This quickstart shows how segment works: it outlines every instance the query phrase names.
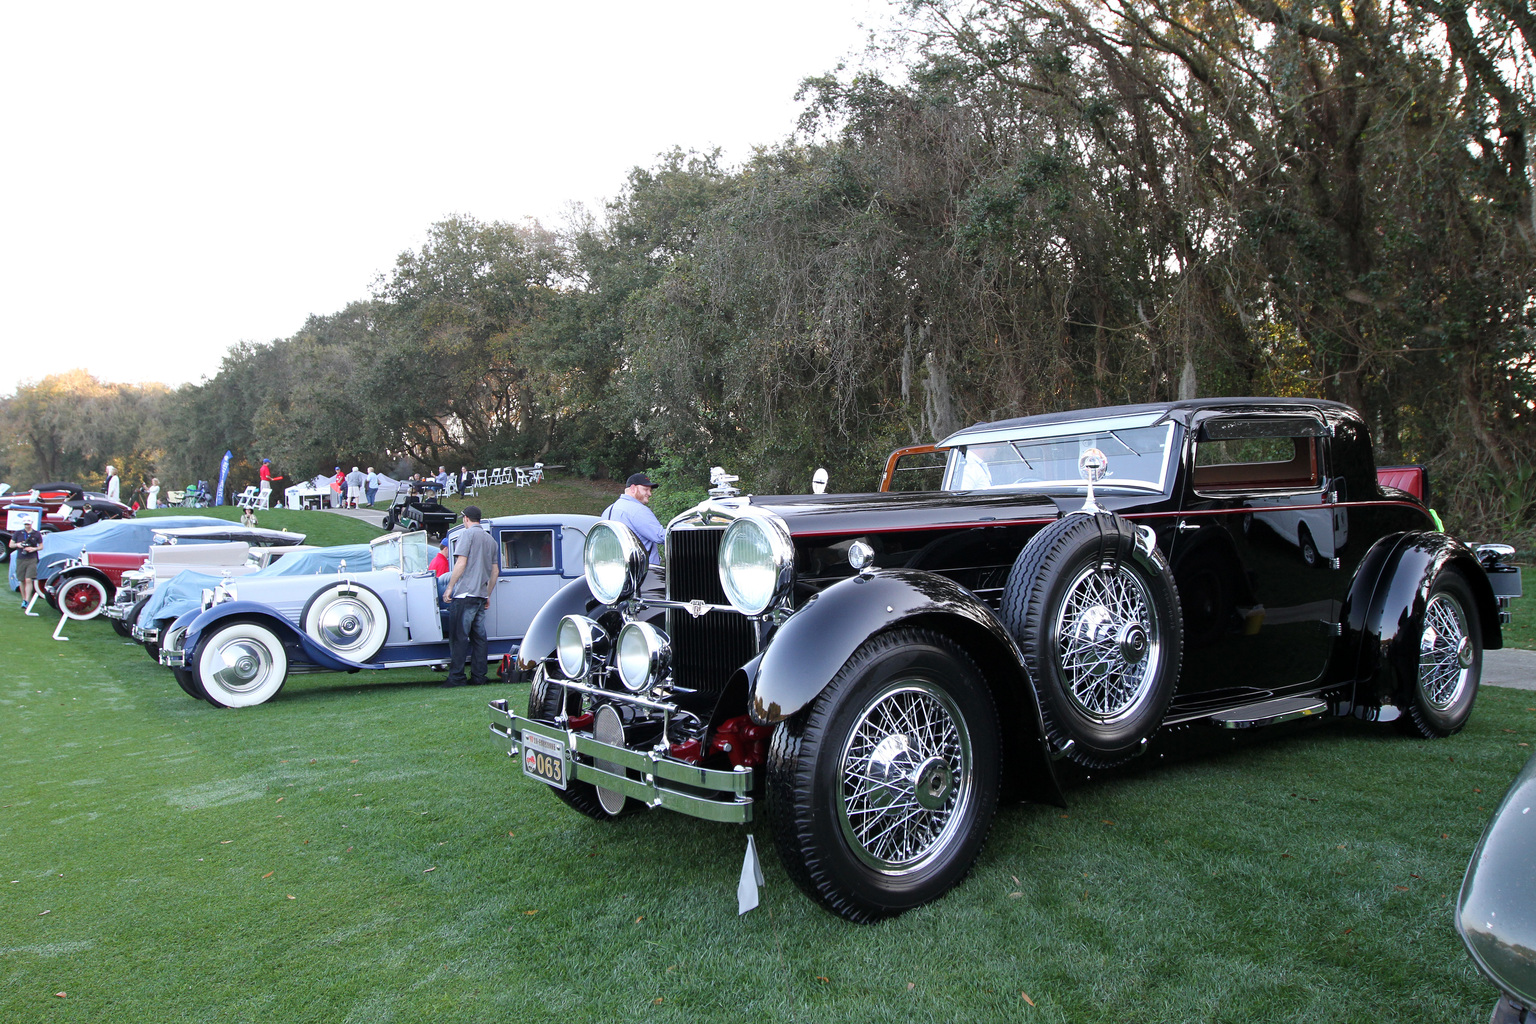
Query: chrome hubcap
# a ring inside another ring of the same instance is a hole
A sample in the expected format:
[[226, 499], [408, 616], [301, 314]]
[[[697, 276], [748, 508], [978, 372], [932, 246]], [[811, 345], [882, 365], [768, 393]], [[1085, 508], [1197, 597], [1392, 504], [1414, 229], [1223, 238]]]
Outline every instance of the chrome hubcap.
[[1136, 710], [1150, 689], [1160, 660], [1161, 642], [1152, 616], [1150, 594], [1138, 576], [1120, 567], [1104, 568], [1095, 564], [1080, 571], [1071, 583], [1055, 625], [1056, 649], [1067, 694], [1082, 715], [1109, 723]]
[[366, 605], [350, 599], [341, 599], [327, 607], [318, 620], [317, 627], [322, 642], [331, 649], [344, 652], [358, 646], [370, 635], [374, 622], [373, 615]]
[[214, 681], [227, 690], [240, 691], [248, 689], [262, 682], [270, 672], [273, 664], [271, 654], [264, 645], [250, 639], [239, 639], [225, 645], [218, 650], [216, 667], [212, 674]]
[[910, 680], [891, 684], [863, 709], [844, 747], [837, 796], [839, 816], [845, 840], [861, 862], [880, 871], [891, 872], [915, 869], [944, 849], [960, 829], [974, 791], [971, 741], [963, 719], [949, 695], [926, 681]]

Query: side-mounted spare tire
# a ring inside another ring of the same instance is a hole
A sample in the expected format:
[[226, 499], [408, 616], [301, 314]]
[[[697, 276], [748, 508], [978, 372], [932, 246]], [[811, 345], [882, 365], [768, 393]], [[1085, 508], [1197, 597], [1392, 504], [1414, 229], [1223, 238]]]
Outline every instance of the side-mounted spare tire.
[[1038, 697], [1050, 744], [1078, 763], [1101, 768], [1132, 758], [1161, 724], [1175, 690], [1182, 660], [1182, 625], [1179, 600], [1171, 572], [1162, 554], [1127, 521], [1109, 513], [1071, 514], [1039, 531], [1017, 558], [1002, 596], [1002, 618], [1019, 642]]
[[368, 662], [376, 656], [385, 643], [389, 631], [388, 615], [383, 601], [372, 589], [353, 582], [342, 580], [324, 586], [309, 599], [300, 617], [302, 628], [309, 637], [337, 656], [359, 663]]

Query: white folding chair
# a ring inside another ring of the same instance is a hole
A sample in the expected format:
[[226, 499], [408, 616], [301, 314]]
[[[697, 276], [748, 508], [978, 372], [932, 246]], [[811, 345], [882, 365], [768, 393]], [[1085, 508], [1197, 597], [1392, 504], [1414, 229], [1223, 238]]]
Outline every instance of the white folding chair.
[[517, 487], [523, 487], [529, 485], [530, 481], [528, 471], [521, 467], [515, 467], [514, 471]]
[[269, 490], [264, 492], [258, 492], [252, 507], [259, 510], [270, 510], [270, 498], [272, 492]]
[[488, 485], [487, 480], [488, 475], [485, 469], [474, 471], [473, 487], [477, 490]]
[[236, 506], [243, 509], [249, 509], [255, 504], [258, 492], [256, 485], [249, 485], [241, 494], [236, 497], [235, 502]]
[[544, 477], [543, 466], [543, 462], [536, 462], [530, 471], [530, 482], [536, 483], [543, 481]]
[[491, 469], [489, 484], [491, 486], [498, 486], [503, 482], [502, 477], [502, 471], [500, 467]]

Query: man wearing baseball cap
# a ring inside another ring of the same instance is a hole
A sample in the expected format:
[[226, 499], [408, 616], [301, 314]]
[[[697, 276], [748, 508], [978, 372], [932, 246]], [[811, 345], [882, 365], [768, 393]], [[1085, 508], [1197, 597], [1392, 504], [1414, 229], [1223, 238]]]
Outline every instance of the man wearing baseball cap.
[[[449, 602], [450, 649], [451, 653], [449, 676], [443, 687], [484, 684], [487, 680], [488, 640], [486, 621], [490, 591], [496, 576], [496, 545], [489, 532], [481, 528], [481, 509], [471, 504], [462, 510], [464, 525], [451, 538], [453, 567], [443, 593], [443, 600]], [[466, 659], [470, 662], [468, 681], [465, 672]]]
[[627, 480], [623, 494], [603, 512], [602, 517], [622, 523], [632, 531], [641, 542], [646, 551], [648, 563], [653, 566], [660, 565], [658, 549], [665, 539], [665, 533], [654, 513], [648, 507], [655, 484], [643, 472], [631, 475]]

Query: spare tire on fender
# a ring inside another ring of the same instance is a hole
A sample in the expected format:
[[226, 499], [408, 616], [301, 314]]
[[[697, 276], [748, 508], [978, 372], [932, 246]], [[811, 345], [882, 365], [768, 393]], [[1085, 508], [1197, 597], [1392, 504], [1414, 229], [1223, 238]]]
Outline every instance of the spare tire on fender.
[[1077, 763], [1098, 767], [1112, 766], [1133, 757], [1161, 724], [1176, 688], [1182, 657], [1182, 624], [1178, 596], [1168, 564], [1150, 539], [1121, 517], [1101, 512], [1071, 514], [1042, 529], [1018, 555], [1005, 587], [1001, 607], [1003, 621], [1019, 642], [1036, 692], [1050, 743]]

